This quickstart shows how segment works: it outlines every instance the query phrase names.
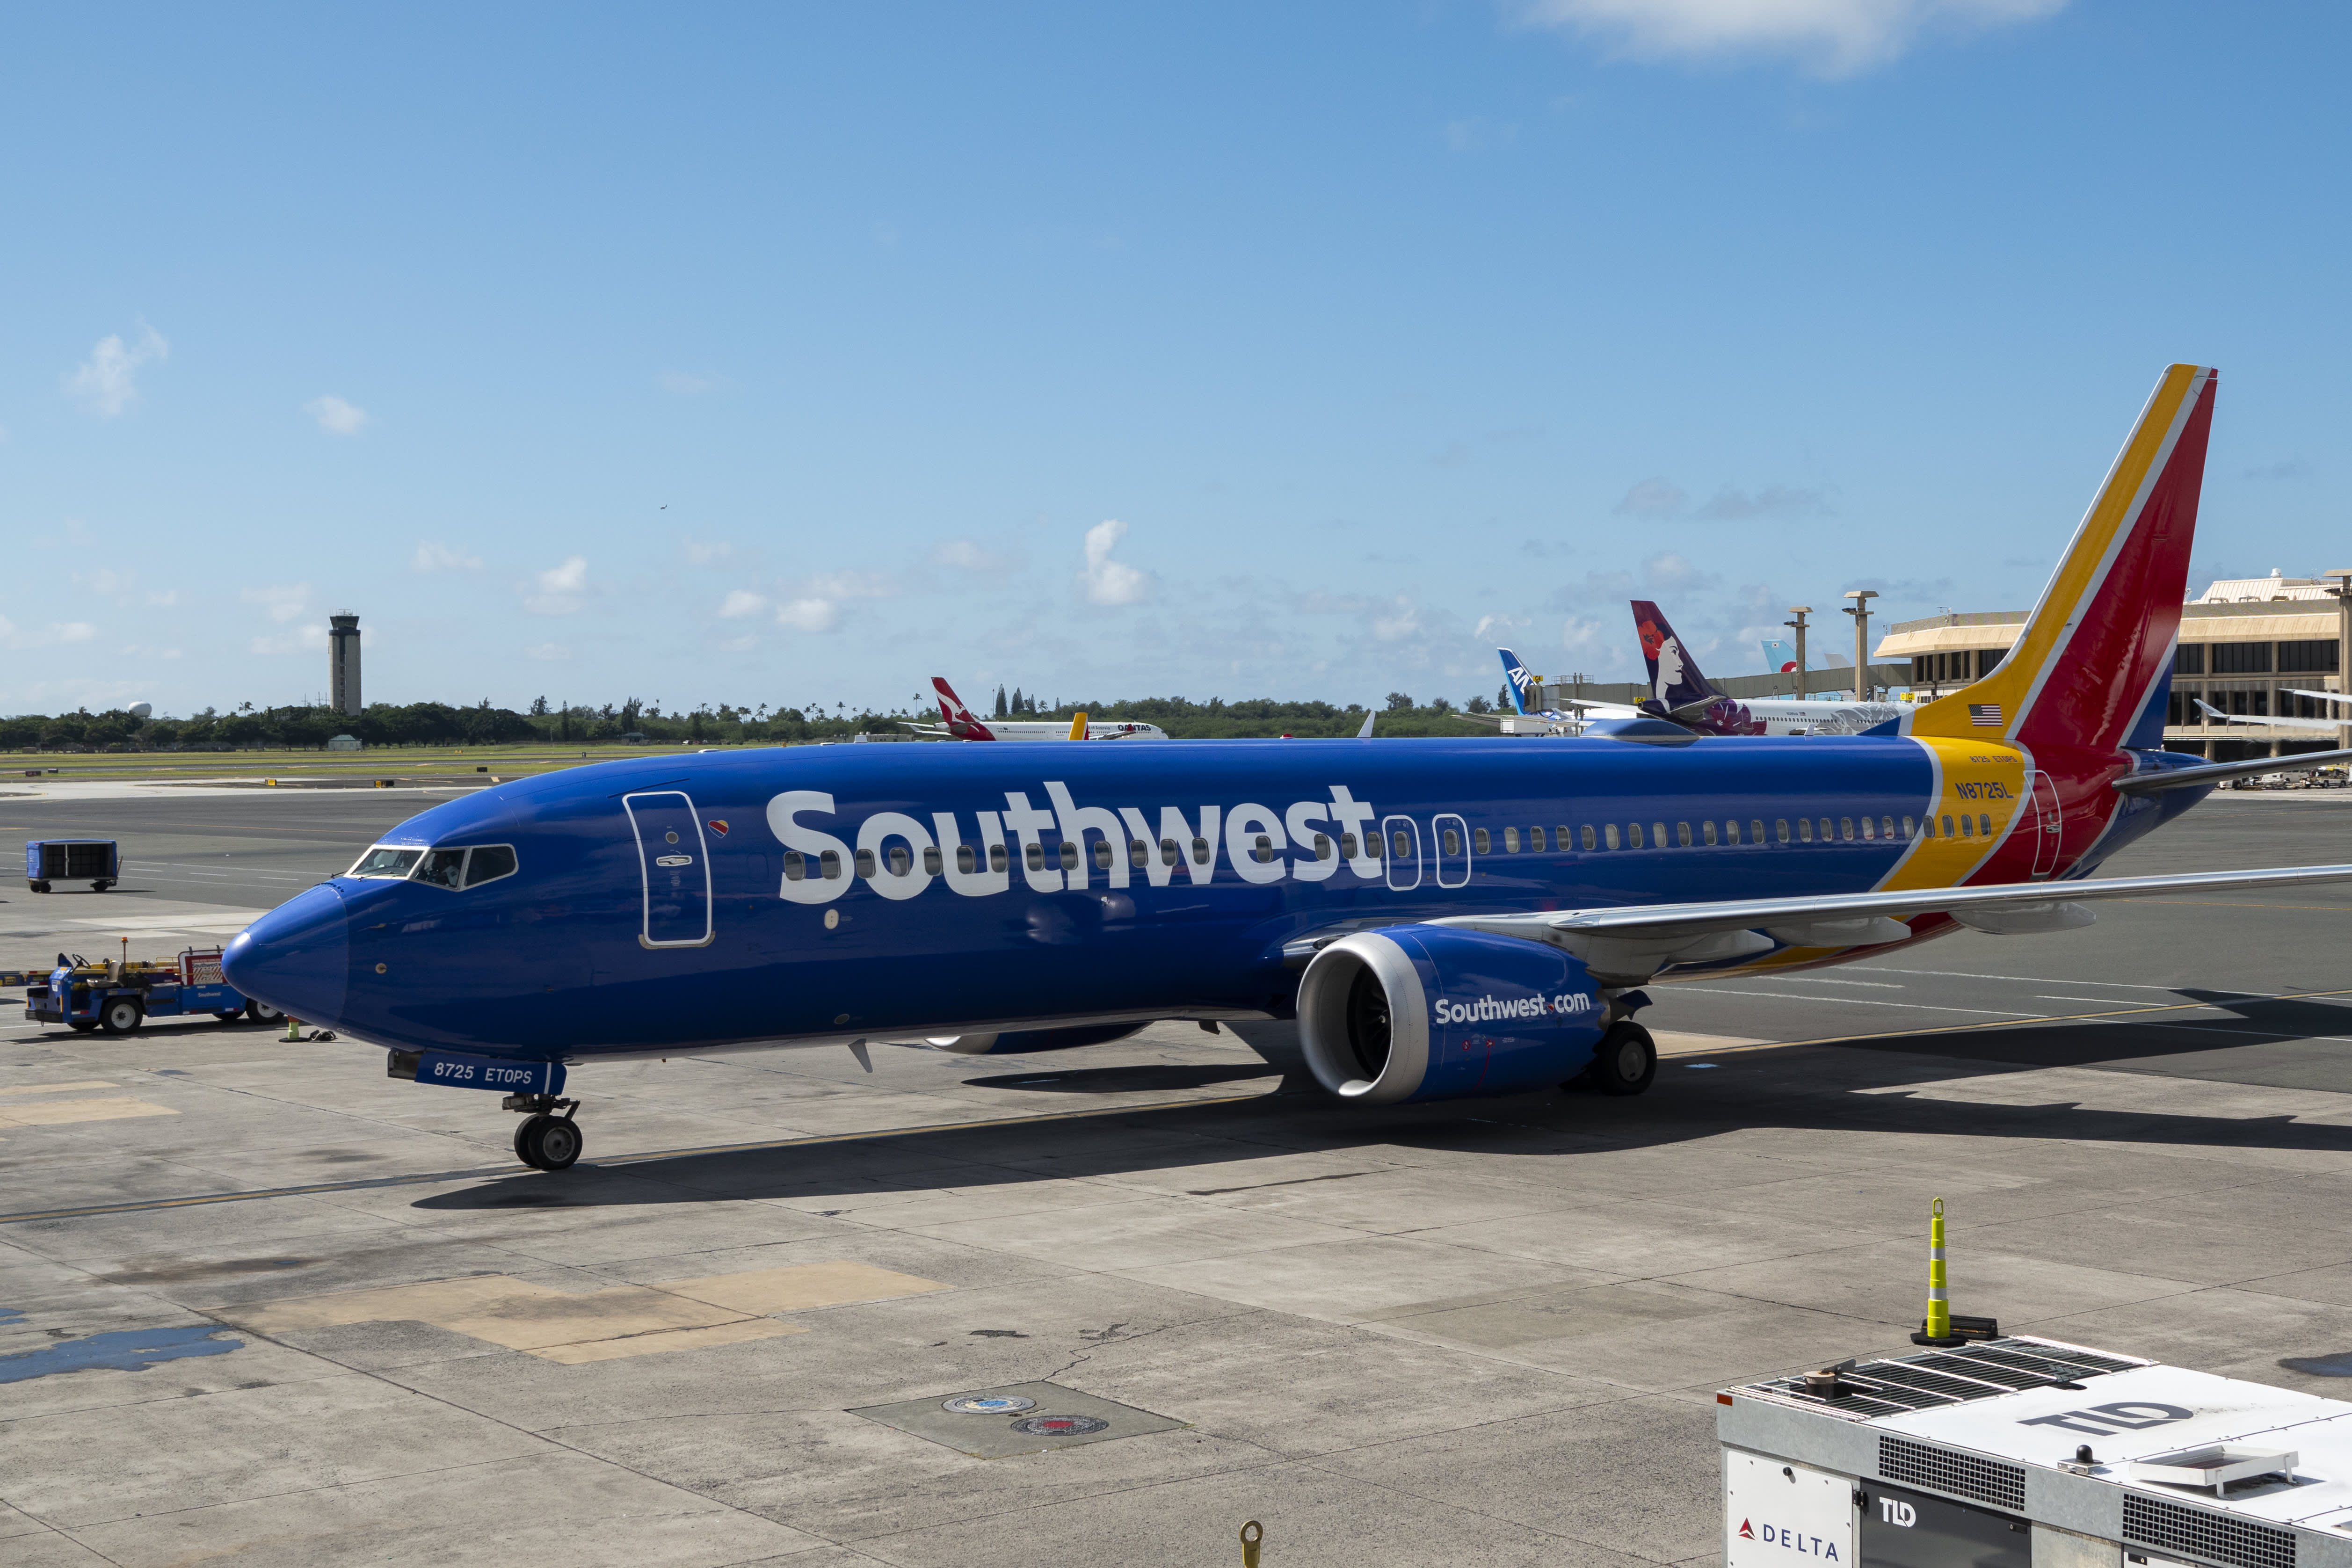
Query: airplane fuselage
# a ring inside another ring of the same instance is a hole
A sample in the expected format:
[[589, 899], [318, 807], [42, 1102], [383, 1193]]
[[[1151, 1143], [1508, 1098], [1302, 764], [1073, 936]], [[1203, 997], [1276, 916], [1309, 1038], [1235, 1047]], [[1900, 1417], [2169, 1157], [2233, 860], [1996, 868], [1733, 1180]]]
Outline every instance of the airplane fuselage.
[[[2074, 877], [2203, 793], [2126, 799], [2108, 787], [2122, 773], [2194, 760], [2117, 751], [2036, 756], [1992, 741], [1820, 737], [1500, 747], [1481, 739], [1202, 742], [1168, 748], [808, 747], [605, 763], [495, 787], [415, 816], [381, 842], [422, 852], [488, 846], [478, 866], [512, 871], [472, 887], [346, 875], [309, 891], [270, 917], [270, 1000], [387, 1047], [557, 1059], [922, 1036], [1125, 1018], [1286, 1015], [1297, 986], [1283, 944], [1318, 931], [1439, 917]], [[1884, 948], [1791, 950], [1663, 973], [1667, 981], [1858, 957]], [[1915, 939], [1949, 928], [1931, 916], [1913, 924]]]

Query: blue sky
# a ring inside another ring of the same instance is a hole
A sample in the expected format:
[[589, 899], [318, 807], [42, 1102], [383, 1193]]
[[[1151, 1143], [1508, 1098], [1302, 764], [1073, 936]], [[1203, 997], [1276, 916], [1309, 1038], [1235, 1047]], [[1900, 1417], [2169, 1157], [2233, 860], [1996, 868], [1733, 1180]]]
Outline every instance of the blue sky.
[[889, 705], [946, 673], [977, 703], [1001, 681], [1050, 697], [1492, 695], [1498, 639], [1543, 672], [1623, 679], [1637, 658], [1625, 598], [1657, 597], [1714, 673], [1751, 672], [1787, 607], [1873, 586], [1895, 617], [2029, 604], [2164, 363], [2196, 359], [2222, 368], [2199, 571], [2302, 574], [2352, 563], [2346, 501], [2347, 13], [2340, 7], [1964, 0], [1516, 0], [1379, 5], [19, 9], [0, 68], [8, 241], [0, 255], [0, 521], [13, 590], [0, 604], [0, 712], [151, 700], [168, 710], [316, 698], [329, 609], [362, 613], [371, 700]]

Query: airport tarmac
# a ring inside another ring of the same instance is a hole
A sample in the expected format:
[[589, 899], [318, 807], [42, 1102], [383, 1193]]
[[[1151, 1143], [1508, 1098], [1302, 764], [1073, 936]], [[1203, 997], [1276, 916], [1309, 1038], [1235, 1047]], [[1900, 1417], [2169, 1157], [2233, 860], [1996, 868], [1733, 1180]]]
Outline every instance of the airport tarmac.
[[[2053, 938], [1950, 937], [1873, 963], [1765, 982], [1653, 989], [1666, 1064], [1640, 1100], [1559, 1093], [1366, 1113], [1340, 1109], [1299, 1078], [1286, 1026], [1159, 1026], [1118, 1045], [1019, 1059], [879, 1049], [869, 1079], [845, 1051], [787, 1052], [580, 1068], [587, 1160], [552, 1177], [515, 1164], [497, 1098], [389, 1081], [363, 1042], [290, 1044], [255, 1026], [159, 1024], [118, 1040], [0, 1019], [0, 1560], [18, 1565], [371, 1560], [593, 1564], [1234, 1563], [1243, 1520], [1264, 1521], [1265, 1564], [1716, 1563], [1722, 1555], [1712, 1393], [1726, 1383], [1906, 1347], [1922, 1309], [1927, 1202], [1948, 1203], [1954, 1309], [2034, 1332], [2328, 1394], [2347, 1386], [2278, 1363], [2352, 1353], [2352, 1241], [2324, 1217], [2352, 1193], [2352, 888], [2272, 893], [2104, 904], [2095, 928]], [[208, 942], [341, 866], [420, 800], [325, 791], [89, 801], [0, 797], [0, 833], [120, 837], [130, 875], [108, 895], [0, 889], [0, 963]], [[2116, 874], [2352, 860], [2352, 796], [2220, 795], [2108, 868]]]

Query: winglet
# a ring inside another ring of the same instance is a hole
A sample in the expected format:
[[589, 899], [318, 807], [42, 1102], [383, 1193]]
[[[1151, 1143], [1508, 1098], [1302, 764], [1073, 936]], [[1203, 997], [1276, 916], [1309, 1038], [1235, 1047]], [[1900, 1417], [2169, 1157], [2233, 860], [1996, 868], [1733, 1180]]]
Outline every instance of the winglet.
[[1357, 739], [1371, 739], [1377, 714], [1376, 710], [1368, 710], [1366, 717], [1358, 733]]
[[1078, 710], [1074, 714], [1067, 738], [1073, 741], [1082, 741], [1087, 739], [1087, 725], [1088, 716], [1087, 710]]

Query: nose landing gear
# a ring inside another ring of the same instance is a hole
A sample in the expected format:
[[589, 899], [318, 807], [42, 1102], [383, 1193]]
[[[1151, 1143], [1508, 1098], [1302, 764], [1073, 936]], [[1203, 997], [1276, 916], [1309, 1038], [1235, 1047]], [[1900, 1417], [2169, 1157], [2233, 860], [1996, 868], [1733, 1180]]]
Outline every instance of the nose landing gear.
[[584, 1146], [583, 1137], [574, 1120], [579, 1101], [548, 1095], [515, 1094], [502, 1100], [502, 1110], [528, 1113], [514, 1133], [514, 1151], [518, 1159], [527, 1165], [551, 1172], [567, 1169], [577, 1161]]

